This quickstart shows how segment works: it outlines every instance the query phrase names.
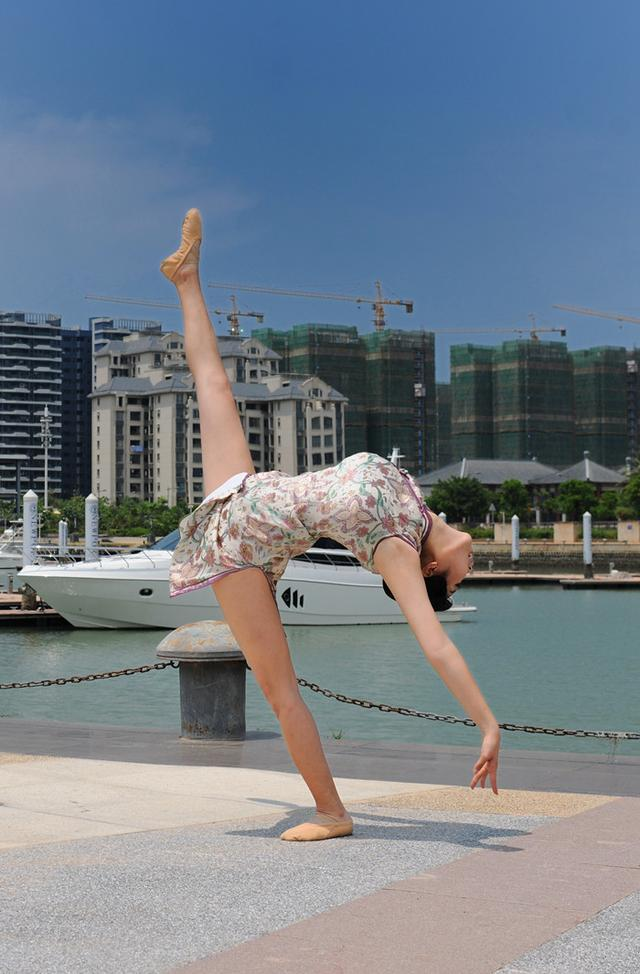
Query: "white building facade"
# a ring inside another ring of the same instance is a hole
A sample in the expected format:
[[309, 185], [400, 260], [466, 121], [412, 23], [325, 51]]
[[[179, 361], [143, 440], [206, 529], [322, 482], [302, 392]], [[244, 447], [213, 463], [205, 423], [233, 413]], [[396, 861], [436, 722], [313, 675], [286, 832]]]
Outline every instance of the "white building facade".
[[[193, 379], [185, 363], [183, 334], [169, 331], [161, 335], [128, 335], [121, 341], [109, 341], [95, 352], [95, 389], [92, 395], [92, 489], [96, 494], [112, 501], [130, 496], [155, 502], [163, 497], [171, 507], [181, 499], [189, 505], [198, 504], [204, 496], [201, 437], [198, 406]], [[278, 373], [279, 356], [256, 338], [217, 337], [225, 370], [229, 378], [256, 471], [278, 469], [294, 474], [338, 463], [344, 456], [344, 412], [347, 399], [317, 376]]]

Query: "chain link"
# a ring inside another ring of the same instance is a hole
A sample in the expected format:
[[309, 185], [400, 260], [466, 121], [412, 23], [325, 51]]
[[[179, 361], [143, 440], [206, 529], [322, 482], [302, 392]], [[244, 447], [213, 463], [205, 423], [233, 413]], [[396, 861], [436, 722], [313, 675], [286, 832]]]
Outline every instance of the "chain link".
[[137, 667], [80, 676], [74, 676], [66, 678], [59, 678], [51, 680], [31, 681], [24, 683], [16, 683], [0, 684], [0, 690], [9, 689], [56, 686], [93, 681], [148, 672], [154, 670], [162, 670], [168, 667], [179, 668], [179, 661], [169, 660]]
[[[399, 707], [348, 696], [322, 687], [299, 676], [296, 680], [300, 686], [342, 703], [354, 705], [368, 710], [376, 709], [384, 713], [394, 713], [404, 716], [428, 719], [453, 724], [461, 724], [471, 727], [477, 726], [472, 719], [419, 711], [405, 707]], [[169, 660], [137, 667], [79, 676], [21, 683], [0, 684], [0, 690], [39, 687], [59, 686], [119, 677], [157, 670], [162, 670], [168, 667], [179, 668], [180, 664], [178, 660]], [[619, 740], [640, 740], [640, 733], [558, 728], [549, 728], [526, 724], [521, 725], [509, 722], [497, 724], [504, 730], [556, 736], [569, 736]]]
[[[375, 708], [385, 713], [395, 713], [406, 716], [428, 719], [454, 724], [458, 723], [472, 727], [478, 726], [471, 719], [418, 711], [410, 708], [393, 706], [350, 697], [321, 687], [302, 678], [298, 678], [297, 682], [302, 686], [328, 698], [369, 709]], [[640, 740], [640, 733], [628, 732], [598, 731], [558, 728], [548, 728], [531, 725], [522, 725], [507, 722], [498, 724], [501, 729], [537, 734], [546, 734], [556, 736], [568, 736], [606, 738], [616, 740]]]

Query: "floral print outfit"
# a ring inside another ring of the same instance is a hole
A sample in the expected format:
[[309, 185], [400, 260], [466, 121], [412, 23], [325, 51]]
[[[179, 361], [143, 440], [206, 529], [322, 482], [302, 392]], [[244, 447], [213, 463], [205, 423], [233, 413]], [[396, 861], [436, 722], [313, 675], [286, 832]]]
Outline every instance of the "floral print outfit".
[[413, 478], [403, 469], [374, 453], [360, 452], [347, 457], [334, 466], [293, 476], [280, 471], [248, 473], [232, 478], [181, 520], [179, 541], [173, 553], [169, 576], [171, 597], [206, 586], [226, 574], [250, 567], [260, 567], [266, 574], [273, 594], [290, 558], [307, 550], [320, 537], [328, 537], [342, 543], [364, 567], [377, 574], [372, 560], [379, 541], [392, 536], [401, 537], [419, 552], [432, 527], [432, 517]]

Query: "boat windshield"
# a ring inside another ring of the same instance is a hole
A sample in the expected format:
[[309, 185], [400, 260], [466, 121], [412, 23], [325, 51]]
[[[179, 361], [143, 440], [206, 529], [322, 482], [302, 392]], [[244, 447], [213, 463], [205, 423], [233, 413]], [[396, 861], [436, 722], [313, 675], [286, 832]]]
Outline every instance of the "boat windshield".
[[[177, 528], [151, 545], [145, 550], [174, 550], [179, 540], [179, 528]], [[314, 544], [314, 548], [335, 549], [339, 549], [346, 550], [344, 546], [332, 539], [324, 538], [318, 538]], [[358, 559], [353, 559], [356, 564]]]
[[174, 550], [179, 540], [179, 529], [175, 529], [175, 530], [166, 535], [150, 546], [145, 550]]

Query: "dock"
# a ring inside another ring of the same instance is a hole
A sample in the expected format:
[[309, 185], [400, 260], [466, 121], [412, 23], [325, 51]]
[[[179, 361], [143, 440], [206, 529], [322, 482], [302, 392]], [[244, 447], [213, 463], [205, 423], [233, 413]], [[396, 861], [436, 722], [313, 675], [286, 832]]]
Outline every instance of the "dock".
[[0, 596], [0, 628], [20, 626], [26, 627], [71, 628], [71, 624], [54, 609], [50, 607], [37, 596], [35, 609], [22, 609], [22, 598], [20, 593], [10, 593], [2, 592]]

